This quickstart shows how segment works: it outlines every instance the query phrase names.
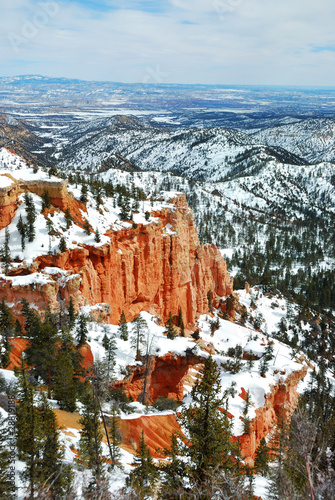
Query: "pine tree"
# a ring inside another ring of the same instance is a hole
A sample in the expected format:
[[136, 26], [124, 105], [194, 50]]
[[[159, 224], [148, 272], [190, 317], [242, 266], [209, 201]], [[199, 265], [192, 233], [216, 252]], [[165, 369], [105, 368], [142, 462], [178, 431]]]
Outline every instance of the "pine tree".
[[177, 334], [176, 329], [174, 328], [172, 316], [171, 311], [169, 314], [169, 317], [165, 325], [166, 327], [166, 329], [164, 331], [168, 339], [172, 340], [176, 338]]
[[148, 498], [152, 493], [159, 478], [159, 474], [157, 469], [153, 462], [150, 451], [144, 440], [144, 431], [142, 431], [137, 454], [133, 461], [134, 468], [131, 472], [126, 480], [126, 485], [131, 488], [143, 498]]
[[70, 296], [69, 305], [67, 308], [68, 312], [68, 319], [69, 329], [71, 330], [74, 326], [76, 318], [76, 316], [73, 298], [71, 297]]
[[121, 454], [119, 446], [121, 442], [119, 430], [119, 413], [117, 410], [115, 405], [113, 403], [111, 410], [110, 425], [109, 434], [111, 441], [111, 468], [113, 469], [120, 464]]
[[65, 213], [64, 217], [65, 217], [66, 224], [66, 228], [69, 229], [72, 223], [72, 219], [73, 221], [69, 207], [67, 207]]
[[15, 485], [13, 485], [12, 476], [10, 475], [11, 471], [11, 459], [9, 449], [8, 439], [11, 437], [8, 432], [8, 427], [7, 422], [0, 413], [0, 498], [11, 500], [15, 498], [14, 494], [15, 490]]
[[219, 371], [216, 363], [211, 356], [205, 360], [203, 377], [197, 381], [191, 392], [193, 404], [181, 411], [181, 425], [186, 432], [186, 436], [189, 446], [185, 445], [182, 453], [188, 458], [188, 475], [191, 483], [195, 485], [203, 483], [208, 475], [211, 473], [219, 466], [225, 470], [229, 470], [233, 465], [232, 455], [234, 451], [234, 445], [230, 443], [231, 431], [231, 424], [226, 413], [219, 411], [220, 407], [224, 408], [227, 404], [226, 400], [230, 392], [229, 390], [225, 391], [224, 396], [220, 397], [221, 388]]
[[256, 450], [255, 455], [254, 467], [258, 474], [259, 473], [265, 474], [267, 473], [269, 469], [268, 465], [269, 459], [269, 448], [267, 445], [265, 438], [263, 437], [261, 440], [259, 445]]
[[121, 340], [127, 341], [128, 339], [128, 328], [124, 311], [122, 311], [119, 322], [118, 332]]
[[85, 234], [89, 236], [91, 233], [91, 226], [88, 220], [86, 218], [83, 226], [83, 228], [85, 232]]
[[243, 415], [242, 419], [243, 423], [243, 432], [247, 434], [251, 433], [250, 432], [250, 419], [248, 416], [249, 409], [251, 405], [250, 391], [248, 390], [246, 394], [245, 402], [243, 411]]
[[62, 343], [57, 355], [55, 362], [55, 368], [53, 396], [59, 404], [60, 408], [73, 413], [76, 409], [77, 391], [77, 384], [75, 380], [75, 371], [74, 362], [75, 358], [74, 353], [74, 347], [72, 339], [67, 333], [63, 333]]
[[41, 378], [48, 386], [48, 397], [51, 398], [51, 393], [52, 373], [55, 367], [57, 351], [57, 344], [59, 340], [57, 328], [49, 311], [47, 311], [44, 322], [42, 322], [38, 316], [34, 314], [31, 325], [28, 329], [26, 328], [29, 339], [29, 347], [26, 349], [27, 363], [33, 366], [33, 371], [36, 376]]
[[23, 252], [25, 248], [26, 229], [26, 224], [23, 223], [22, 215], [20, 214], [19, 220], [17, 224], [17, 229], [21, 237], [21, 248]]
[[99, 415], [99, 407], [95, 391], [89, 385], [87, 391], [83, 399], [83, 405], [82, 416], [79, 422], [82, 427], [79, 445], [80, 457], [80, 462], [91, 470], [93, 478], [87, 490], [98, 489], [104, 477], [102, 450], [101, 444], [103, 435], [102, 434]]
[[10, 246], [9, 248], [10, 235], [8, 227], [8, 225], [5, 230], [5, 239], [4, 244], [1, 250], [1, 258], [5, 265], [5, 275], [8, 275], [9, 267], [11, 261]]
[[115, 363], [116, 342], [114, 336], [115, 335], [108, 337], [106, 331], [102, 340], [102, 344], [106, 352], [105, 361], [105, 366], [107, 382], [108, 386], [109, 386], [110, 381], [113, 376], [113, 370]]
[[78, 348], [84, 345], [87, 341], [88, 332], [87, 323], [87, 318], [82, 314], [81, 313], [77, 319], [76, 334], [76, 340], [78, 344]]
[[35, 405], [35, 392], [28, 380], [25, 363], [23, 362], [18, 382], [19, 386], [18, 397], [19, 403], [16, 414], [17, 419], [16, 423], [17, 429], [17, 446], [19, 458], [26, 463], [26, 467], [21, 476], [29, 482], [29, 486], [30, 498], [33, 499], [38, 483], [39, 454], [42, 440], [41, 429], [41, 421], [39, 413]]
[[67, 250], [67, 246], [65, 238], [63, 236], [60, 238], [59, 247], [59, 251], [62, 253], [66, 251]]
[[42, 442], [41, 450], [39, 454], [40, 459], [39, 476], [38, 481], [44, 491], [49, 494], [52, 499], [67, 498], [72, 495], [72, 486], [73, 474], [71, 466], [64, 463], [64, 450], [59, 440], [59, 431], [55, 414], [52, 408], [48, 402], [44, 393], [40, 393], [41, 400], [38, 406], [39, 416], [41, 424]]
[[87, 202], [88, 198], [88, 189], [86, 184], [82, 184], [81, 189], [81, 191], [80, 202], [85, 203]]
[[42, 196], [42, 212], [43, 212], [47, 209], [49, 209], [51, 205], [50, 201], [49, 192], [46, 188]]
[[168, 500], [178, 498], [178, 493], [182, 499], [182, 493], [184, 490], [184, 479], [186, 476], [186, 465], [180, 458], [180, 448], [178, 445], [178, 435], [174, 432], [171, 437], [171, 448], [162, 450], [164, 455], [167, 457], [168, 461], [162, 465], [161, 469], [163, 474], [163, 478], [161, 482], [161, 489], [164, 499]]
[[144, 342], [145, 338], [145, 335], [148, 329], [148, 326], [146, 321], [139, 315], [133, 320], [132, 325], [132, 332], [131, 345], [134, 350], [135, 348], [136, 356], [136, 360], [139, 360], [141, 355], [141, 346]]
[[94, 241], [97, 243], [101, 242], [101, 239], [100, 234], [98, 229], [97, 227], [95, 233], [94, 237]]
[[34, 241], [35, 235], [35, 229], [34, 224], [36, 220], [36, 212], [35, 207], [32, 196], [28, 193], [25, 193], [26, 212], [27, 216], [27, 231], [28, 241], [30, 242]]

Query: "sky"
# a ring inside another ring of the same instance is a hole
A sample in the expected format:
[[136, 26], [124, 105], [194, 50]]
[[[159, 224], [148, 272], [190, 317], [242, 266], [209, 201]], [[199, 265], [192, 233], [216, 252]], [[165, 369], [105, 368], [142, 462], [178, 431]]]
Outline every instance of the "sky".
[[48, 1], [26, 0], [1, 0], [0, 37], [0, 76], [10, 76], [28, 74], [119, 82], [250, 85], [288, 85], [335, 86], [335, 0], [201, 0], [52, 0]]

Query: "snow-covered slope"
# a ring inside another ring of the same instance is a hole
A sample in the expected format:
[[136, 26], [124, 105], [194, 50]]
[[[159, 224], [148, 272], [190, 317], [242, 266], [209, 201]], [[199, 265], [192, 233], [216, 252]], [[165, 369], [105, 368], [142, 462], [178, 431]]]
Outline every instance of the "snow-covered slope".
[[330, 118], [313, 118], [297, 122], [299, 123], [286, 124], [281, 126], [263, 129], [251, 134], [254, 139], [272, 146], [279, 146], [305, 159], [306, 162], [315, 163], [325, 161], [335, 161], [335, 120]]

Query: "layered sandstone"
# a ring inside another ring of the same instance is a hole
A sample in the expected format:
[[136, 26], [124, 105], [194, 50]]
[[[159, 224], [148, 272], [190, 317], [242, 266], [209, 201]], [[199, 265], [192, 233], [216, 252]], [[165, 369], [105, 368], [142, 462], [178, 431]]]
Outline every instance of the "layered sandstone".
[[[199, 314], [208, 313], [208, 292], [212, 289], [214, 302], [218, 303], [218, 298], [232, 294], [233, 283], [227, 271], [226, 264], [215, 245], [200, 245], [193, 219], [193, 213], [187, 205], [185, 195], [181, 194], [169, 201], [174, 205], [155, 213], [156, 221], [149, 224], [139, 224], [137, 228], [109, 231], [110, 243], [97, 247], [79, 245], [75, 248], [56, 255], [41, 255], [29, 269], [22, 269], [23, 274], [43, 272], [46, 267], [57, 267], [68, 272], [67, 278], [51, 274], [46, 282], [39, 280], [32, 285], [18, 285], [10, 278], [0, 280], [0, 299], [4, 296], [15, 305], [24, 296], [42, 310], [49, 304], [53, 312], [58, 312], [64, 301], [68, 302], [71, 296], [77, 308], [83, 305], [107, 304], [109, 308], [107, 321], [117, 324], [123, 309], [129, 322], [142, 311], [147, 311], [165, 320], [170, 314], [176, 315], [181, 307], [185, 325], [194, 323]], [[52, 192], [53, 200], [66, 200], [65, 191], [67, 187], [62, 184], [58, 186], [59, 194]]]

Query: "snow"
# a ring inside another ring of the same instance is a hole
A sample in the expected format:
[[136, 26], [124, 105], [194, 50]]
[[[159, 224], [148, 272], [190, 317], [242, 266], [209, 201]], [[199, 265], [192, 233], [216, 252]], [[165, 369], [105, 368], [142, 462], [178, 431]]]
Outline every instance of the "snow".
[[14, 183], [10, 178], [5, 175], [0, 175], [0, 188], [5, 188], [9, 187]]

